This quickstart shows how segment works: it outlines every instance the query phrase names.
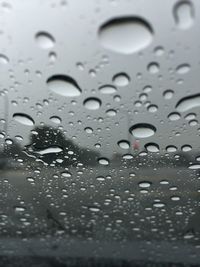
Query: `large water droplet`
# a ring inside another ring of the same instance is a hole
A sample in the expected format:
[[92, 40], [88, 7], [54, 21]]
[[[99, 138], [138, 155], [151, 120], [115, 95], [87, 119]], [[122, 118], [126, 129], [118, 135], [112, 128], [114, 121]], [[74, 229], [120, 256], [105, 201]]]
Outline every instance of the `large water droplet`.
[[195, 94], [197, 95], [193, 95], [186, 97], [183, 98], [177, 103], [176, 107], [177, 111], [182, 112], [184, 112], [196, 107], [199, 107], [200, 105], [200, 94]]
[[152, 42], [153, 36], [153, 31], [150, 25], [144, 20], [140, 18], [134, 17], [123, 17], [117, 18], [112, 19], [101, 26], [99, 32], [99, 37], [101, 45], [105, 48], [114, 52], [125, 54], [130, 54], [141, 50], [148, 46]]
[[156, 130], [155, 126], [151, 125], [152, 124], [142, 123], [138, 123], [140, 124], [133, 125], [129, 130], [132, 135], [136, 138], [147, 138], [155, 134]]
[[55, 75], [48, 78], [47, 83], [48, 86], [51, 91], [62, 96], [69, 97], [76, 97], [80, 95], [82, 91], [75, 80], [72, 77], [64, 75]]
[[91, 110], [95, 110], [99, 109], [101, 105], [101, 101], [97, 98], [89, 98], [84, 101], [84, 105], [87, 109]]
[[192, 26], [194, 19], [194, 8], [191, 2], [187, 1], [181, 1], [176, 4], [174, 8], [174, 15], [175, 21], [178, 27], [183, 30], [190, 28]]
[[55, 40], [52, 35], [46, 32], [38, 32], [35, 37], [37, 43], [40, 48], [45, 49], [49, 49], [53, 47], [55, 42]]
[[13, 116], [14, 120], [20, 123], [28, 126], [32, 126], [34, 125], [34, 121], [29, 115], [22, 113], [15, 113]]

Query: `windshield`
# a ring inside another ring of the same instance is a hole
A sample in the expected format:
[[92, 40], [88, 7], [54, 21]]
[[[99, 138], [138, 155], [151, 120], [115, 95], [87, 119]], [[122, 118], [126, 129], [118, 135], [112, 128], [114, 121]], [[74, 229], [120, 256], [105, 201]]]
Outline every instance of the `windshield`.
[[29, 0], [0, 1], [0, 262], [5, 266], [181, 266], [199, 265], [200, 260], [200, 114], [199, 110], [200, 106], [200, 1], [120, 0]]

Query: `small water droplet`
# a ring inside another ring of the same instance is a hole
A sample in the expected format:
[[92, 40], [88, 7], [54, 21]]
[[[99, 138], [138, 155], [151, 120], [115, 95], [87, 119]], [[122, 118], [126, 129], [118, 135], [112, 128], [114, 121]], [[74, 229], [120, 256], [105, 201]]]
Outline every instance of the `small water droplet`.
[[67, 172], [63, 172], [61, 173], [62, 177], [68, 178], [72, 176], [71, 173]]
[[167, 91], [164, 91], [163, 95], [166, 100], [168, 100], [172, 98], [174, 94], [174, 91], [170, 90], [165, 90]]
[[153, 206], [157, 208], [161, 208], [165, 206], [165, 204], [160, 202], [156, 203], [154, 203]]
[[69, 97], [76, 97], [80, 95], [82, 91], [77, 83], [72, 77], [65, 75], [54, 75], [47, 79], [47, 83], [49, 90], [51, 90], [53, 92], [62, 96]]
[[147, 67], [148, 71], [152, 74], [154, 74], [158, 73], [160, 68], [158, 63], [154, 62], [151, 62]]
[[110, 85], [104, 85], [100, 87], [99, 86], [99, 91], [103, 94], [112, 94], [116, 92], [116, 88], [114, 86]]
[[179, 201], [180, 199], [180, 197], [178, 196], [172, 196], [171, 199], [173, 201]]
[[53, 47], [55, 42], [55, 40], [52, 35], [47, 32], [38, 32], [35, 36], [36, 41], [39, 47], [43, 49], [49, 49]]
[[146, 181], [142, 182], [141, 182], [138, 184], [140, 188], [149, 188], [151, 185], [151, 183]]
[[149, 112], [153, 113], [157, 112], [158, 108], [158, 106], [154, 105], [149, 105], [147, 109]]
[[20, 206], [18, 206], [14, 208], [15, 210], [15, 212], [20, 213], [20, 212], [24, 212], [25, 210], [25, 208]]
[[85, 108], [89, 109], [90, 110], [96, 110], [100, 108], [101, 104], [101, 100], [97, 98], [88, 98], [84, 101], [83, 105], [84, 103]]
[[129, 130], [132, 135], [136, 138], [147, 138], [155, 134], [156, 130], [155, 126], [154, 126], [150, 124], [145, 123], [141, 123], [139, 124], [133, 125]]
[[189, 145], [185, 145], [181, 147], [182, 151], [187, 152], [192, 150], [192, 147]]
[[179, 120], [181, 116], [180, 115], [180, 114], [176, 112], [173, 112], [168, 115], [169, 120], [174, 121], [175, 121]]
[[170, 145], [166, 147], [166, 151], [170, 153], [176, 152], [177, 151], [177, 147], [172, 145]]
[[147, 150], [148, 151], [154, 153], [160, 152], [159, 151], [159, 145], [155, 143], [149, 143], [145, 145], [145, 147]]
[[176, 72], [179, 74], [184, 74], [190, 71], [190, 65], [185, 63], [186, 64], [182, 64], [180, 65], [176, 68]]
[[123, 87], [128, 85], [130, 81], [130, 77], [125, 73], [119, 73], [113, 76], [113, 82], [116, 86]]
[[117, 113], [114, 109], [110, 109], [106, 111], [106, 114], [111, 117], [115, 116]]
[[53, 116], [51, 117], [50, 118], [50, 119], [53, 123], [58, 124], [62, 123], [61, 122], [61, 118], [57, 116]]
[[106, 158], [99, 158], [98, 160], [99, 164], [104, 165], [109, 165], [109, 160]]
[[85, 132], [89, 134], [93, 133], [93, 129], [89, 127], [87, 127], [83, 130], [87, 131]]
[[130, 143], [129, 142], [125, 140], [122, 140], [118, 142], [119, 147], [123, 149], [129, 149], [130, 147]]
[[8, 57], [2, 54], [0, 54], [0, 64], [8, 64], [9, 62], [9, 61]]
[[90, 207], [89, 210], [93, 212], [99, 212], [100, 210], [100, 208], [94, 207]]

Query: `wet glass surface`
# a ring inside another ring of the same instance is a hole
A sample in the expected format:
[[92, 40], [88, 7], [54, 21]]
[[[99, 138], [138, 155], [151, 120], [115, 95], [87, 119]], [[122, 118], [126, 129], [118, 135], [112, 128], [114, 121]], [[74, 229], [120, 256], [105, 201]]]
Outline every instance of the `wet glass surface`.
[[[102, 266], [122, 266], [124, 261], [131, 266], [139, 262], [143, 265], [160, 263], [163, 267], [174, 264], [198, 265], [200, 261], [200, 93], [200, 1], [120, 0], [69, 0], [65, 1], [39, 0], [30, 1], [20, 0], [0, 1], [0, 184], [0, 257], [13, 266], [76, 266], [73, 260], [80, 259], [79, 266], [94, 266], [100, 262]], [[49, 260], [44, 262], [35, 261], [31, 264], [32, 258], [42, 258]], [[66, 264], [66, 258], [71, 259]]]

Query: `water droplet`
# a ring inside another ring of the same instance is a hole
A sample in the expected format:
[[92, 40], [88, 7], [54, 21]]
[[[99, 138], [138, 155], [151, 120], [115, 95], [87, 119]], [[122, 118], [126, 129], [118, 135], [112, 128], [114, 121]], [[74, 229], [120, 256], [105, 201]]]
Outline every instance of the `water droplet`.
[[61, 118], [57, 116], [53, 116], [51, 117], [50, 118], [50, 119], [53, 123], [58, 124], [62, 123], [61, 122]]
[[80, 95], [82, 91], [77, 83], [72, 77], [64, 75], [55, 75], [48, 78], [47, 83], [49, 89], [53, 92], [62, 96], [69, 97], [76, 97]]
[[9, 62], [9, 61], [8, 57], [2, 54], [0, 54], [0, 64], [8, 64]]
[[193, 164], [189, 166], [189, 169], [195, 170], [200, 169], [200, 164]]
[[55, 153], [59, 153], [63, 151], [63, 149], [61, 147], [57, 146], [52, 146], [44, 149], [38, 150], [35, 152], [41, 155], [50, 154]]
[[176, 106], [177, 111], [182, 112], [188, 111], [189, 110], [193, 108], [199, 107], [200, 105], [200, 94], [195, 94], [197, 95], [193, 95], [186, 97], [183, 98], [179, 101], [178, 102]]
[[93, 212], [99, 212], [100, 210], [100, 208], [94, 207], [90, 207], [89, 210]]
[[89, 127], [87, 127], [84, 129], [86, 133], [90, 134], [93, 133], [93, 129]]
[[198, 123], [198, 121], [196, 120], [191, 120], [189, 123], [190, 127], [191, 125], [192, 127], [197, 125]]
[[189, 145], [185, 145], [181, 147], [182, 151], [187, 152], [192, 150], [192, 147]]
[[22, 124], [29, 126], [33, 126], [35, 123], [33, 119], [28, 115], [23, 113], [15, 113], [13, 116], [14, 120]]
[[117, 113], [114, 109], [110, 109], [106, 111], [106, 114], [111, 117], [115, 116]]
[[128, 85], [130, 81], [130, 77], [125, 73], [119, 73], [113, 76], [113, 81], [116, 86], [123, 87]]
[[159, 72], [159, 68], [160, 68], [158, 63], [154, 62], [150, 63], [147, 67], [148, 71], [152, 74], [155, 74]]
[[6, 144], [11, 145], [13, 144], [13, 141], [11, 139], [7, 139], [5, 140]]
[[152, 124], [141, 123], [139, 124], [133, 125], [129, 130], [132, 135], [136, 138], [147, 138], [155, 134], [156, 130], [155, 126], [151, 125]]
[[35, 179], [32, 177], [27, 177], [27, 181], [31, 182], [35, 182]]
[[118, 142], [119, 147], [123, 149], [129, 149], [130, 147], [130, 143], [129, 142], [125, 140], [122, 140]]
[[186, 64], [182, 64], [180, 65], [176, 68], [176, 72], [179, 74], [184, 74], [190, 71], [190, 65], [185, 63]]
[[160, 202], [156, 203], [154, 203], [153, 206], [157, 208], [161, 208], [165, 206], [165, 204]]
[[155, 46], [154, 52], [156, 56], [162, 56], [164, 53], [164, 48], [160, 46], [156, 47]]
[[109, 165], [109, 160], [106, 158], [99, 158], [98, 160], [99, 164], [104, 165]]
[[155, 143], [149, 143], [145, 145], [145, 147], [147, 150], [148, 151], [154, 153], [160, 152], [159, 151], [159, 145]]
[[181, 1], [177, 3], [174, 8], [174, 15], [175, 21], [177, 25], [180, 29], [185, 30], [191, 27], [194, 21], [194, 8], [191, 2], [187, 1]]
[[165, 90], [167, 91], [164, 91], [163, 95], [166, 100], [168, 100], [172, 98], [174, 94], [174, 91], [170, 90]]
[[153, 113], [157, 111], [158, 110], [158, 106], [154, 105], [149, 105], [147, 109], [149, 112]]
[[184, 118], [187, 120], [192, 120], [196, 118], [196, 114], [194, 113], [191, 113], [187, 114]]
[[170, 145], [166, 147], [166, 151], [170, 153], [176, 152], [177, 151], [177, 147], [172, 145]]
[[14, 208], [15, 210], [15, 212], [24, 212], [25, 210], [25, 208], [20, 206], [18, 206]]
[[53, 47], [55, 42], [55, 40], [52, 35], [47, 32], [38, 32], [35, 37], [37, 43], [40, 48], [45, 49], [49, 49]]
[[142, 19], [133, 17], [123, 17], [117, 18], [112, 19], [105, 23], [100, 27], [99, 33], [99, 37], [101, 45], [105, 48], [114, 52], [125, 54], [130, 54], [141, 50], [147, 47], [152, 42], [153, 36], [153, 31], [149, 23]]
[[100, 108], [101, 104], [101, 103], [100, 99], [96, 98], [87, 98], [84, 102], [85, 109], [86, 108], [90, 110], [96, 110]]
[[67, 172], [63, 172], [61, 173], [62, 177], [68, 178], [72, 176], [71, 173]]
[[175, 121], [179, 120], [181, 116], [180, 115], [180, 114], [176, 112], [173, 112], [168, 115], [169, 120], [174, 121]]
[[103, 94], [112, 94], [116, 92], [116, 88], [114, 86], [110, 85], [104, 85], [100, 87], [99, 86], [99, 91]]
[[123, 159], [129, 160], [133, 158], [133, 155], [129, 154], [125, 154], [124, 156], [123, 154]]
[[138, 184], [140, 188], [147, 188], [151, 186], [151, 183], [146, 181], [142, 182], [141, 182]]
[[184, 235], [184, 239], [186, 239], [186, 240], [194, 238], [194, 234], [191, 232], [192, 233], [187, 233]]
[[179, 201], [180, 199], [180, 197], [178, 196], [172, 196], [171, 199], [173, 201]]

